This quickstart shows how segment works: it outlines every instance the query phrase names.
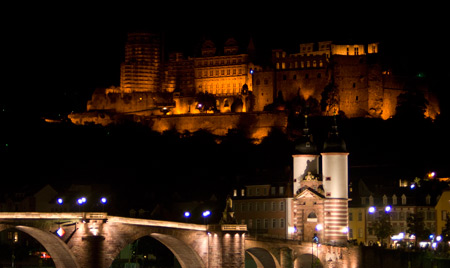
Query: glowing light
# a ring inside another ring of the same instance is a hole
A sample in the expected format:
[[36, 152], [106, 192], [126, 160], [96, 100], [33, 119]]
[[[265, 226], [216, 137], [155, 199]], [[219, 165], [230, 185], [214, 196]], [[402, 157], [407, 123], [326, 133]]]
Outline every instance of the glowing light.
[[368, 212], [371, 214], [375, 213], [375, 207], [371, 206], [370, 208], [369, 206]]
[[411, 184], [410, 187], [410, 189], [414, 189], [415, 188], [415, 184]]
[[343, 227], [341, 230], [342, 233], [348, 233], [349, 232], [349, 228], [347, 227]]
[[202, 213], [203, 217], [207, 217], [211, 215], [211, 213], [208, 209], [207, 211], [205, 211]]
[[436, 241], [440, 242], [442, 239], [442, 237], [441, 236], [437, 236], [436, 239]]
[[385, 209], [386, 214], [387, 213], [391, 212], [392, 208], [391, 206], [386, 206]]
[[107, 202], [107, 198], [103, 197], [100, 199], [100, 201], [102, 204], [106, 204]]
[[401, 240], [403, 239], [405, 234], [402, 232], [396, 235], [391, 236], [391, 239], [394, 240]]
[[431, 241], [434, 237], [434, 235], [432, 234], [431, 235], [430, 233], [429, 238]]
[[189, 218], [191, 215], [192, 214], [188, 211], [187, 211], [185, 212], [184, 213], [184, 217]]
[[317, 231], [321, 231], [323, 229], [323, 225], [321, 224], [317, 224], [315, 228]]
[[290, 234], [294, 234], [296, 231], [296, 227], [294, 226], [289, 226], [288, 229], [288, 233]]
[[58, 198], [57, 200], [57, 204], [62, 205], [63, 203], [63, 199], [62, 198]]
[[87, 199], [84, 197], [80, 197], [82, 198], [77, 199], [77, 203], [80, 205], [81, 205], [87, 202]]
[[65, 232], [63, 228], [62, 230], [61, 226], [56, 232], [59, 237], [60, 237], [64, 236]]

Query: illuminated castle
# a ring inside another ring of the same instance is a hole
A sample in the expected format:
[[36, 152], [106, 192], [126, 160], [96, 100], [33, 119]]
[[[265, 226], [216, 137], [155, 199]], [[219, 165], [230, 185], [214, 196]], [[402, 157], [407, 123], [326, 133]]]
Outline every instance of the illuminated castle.
[[[236, 40], [230, 37], [224, 44], [223, 49], [219, 50], [211, 40], [203, 41], [200, 56], [186, 58], [180, 53], [171, 53], [166, 61], [164, 57], [161, 41], [158, 35], [149, 33], [129, 33], [125, 47], [125, 59], [121, 65], [120, 86], [96, 90], [87, 105], [87, 112], [82, 114], [73, 114], [69, 116], [72, 122], [80, 124], [88, 122], [107, 124], [114, 121], [117, 115], [131, 115], [139, 117], [138, 121], [153, 121], [152, 116], [165, 116], [162, 120], [171, 120], [165, 117], [177, 115], [193, 116], [208, 113], [219, 116], [225, 113], [258, 113], [269, 111], [258, 116], [258, 120], [263, 118], [278, 110], [293, 109], [302, 114], [306, 111], [295, 109], [308, 106], [310, 114], [321, 115], [343, 114], [348, 117], [373, 117], [387, 119], [394, 115], [398, 96], [408, 90], [409, 80], [392, 75], [390, 71], [382, 69], [378, 55], [379, 43], [360, 44], [348, 43], [342, 44], [330, 41], [300, 44], [298, 53], [288, 54], [284, 50], [272, 49], [272, 62], [267, 66], [255, 65], [255, 48], [251, 39], [246, 49], [241, 48]], [[437, 101], [420, 78], [414, 77], [412, 82], [424, 95], [429, 104], [425, 115], [434, 118], [439, 112]], [[224, 123], [223, 128], [235, 128], [234, 123]], [[154, 123], [149, 123], [158, 131], [166, 130], [166, 127], [157, 127]], [[266, 121], [263, 125], [271, 124], [272, 120]], [[229, 119], [237, 123], [239, 119]], [[208, 128], [214, 130], [214, 124]]]

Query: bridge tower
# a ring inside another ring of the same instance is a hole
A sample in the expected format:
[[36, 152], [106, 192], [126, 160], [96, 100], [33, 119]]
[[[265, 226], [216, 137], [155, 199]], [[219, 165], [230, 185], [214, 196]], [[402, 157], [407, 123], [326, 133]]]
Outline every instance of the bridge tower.
[[307, 117], [305, 114], [305, 122], [303, 130], [303, 134], [301, 138], [296, 142], [295, 147], [295, 153], [293, 156], [293, 191], [294, 195], [298, 193], [302, 186], [301, 181], [305, 179], [308, 174], [317, 175], [319, 174], [319, 155], [316, 144], [314, 143], [307, 124]]
[[325, 240], [330, 243], [343, 244], [347, 242], [348, 238], [348, 154], [345, 141], [339, 136], [336, 121], [336, 117], [334, 117], [334, 124], [331, 132], [324, 144], [322, 155], [322, 165], [323, 185], [325, 194], [324, 209], [324, 228]]

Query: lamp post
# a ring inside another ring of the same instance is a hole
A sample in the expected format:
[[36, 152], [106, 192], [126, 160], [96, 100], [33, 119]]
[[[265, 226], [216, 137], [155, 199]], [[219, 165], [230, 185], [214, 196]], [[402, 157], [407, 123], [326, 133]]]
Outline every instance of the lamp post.
[[207, 224], [207, 219], [211, 214], [212, 213], [208, 210], [207, 210], [203, 212], [202, 215], [204, 219], [204, 224]]
[[77, 199], [77, 203], [79, 206], [79, 210], [81, 213], [81, 206], [87, 202], [87, 199], [84, 197], [79, 198]]
[[[312, 252], [311, 267], [312, 267], [316, 266], [314, 264], [314, 243], [316, 243], [316, 247], [317, 247], [316, 253], [318, 254], [318, 247], [319, 239], [316, 233], [315, 232], [312, 240]], [[316, 225], [316, 229], [317, 231], [317, 227]]]
[[188, 222], [189, 217], [190, 219], [191, 213], [189, 211], [185, 211], [184, 214], [185, 221]]
[[102, 205], [102, 212], [104, 212], [104, 207], [107, 203], [108, 201], [106, 197], [102, 197], [100, 198], [100, 202]]

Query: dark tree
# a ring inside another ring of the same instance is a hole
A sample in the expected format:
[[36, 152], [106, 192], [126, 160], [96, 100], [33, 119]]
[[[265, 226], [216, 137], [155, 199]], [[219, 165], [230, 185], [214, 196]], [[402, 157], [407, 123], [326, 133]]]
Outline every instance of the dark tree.
[[325, 90], [321, 93], [322, 97], [320, 104], [322, 111], [323, 112], [327, 115], [332, 115], [336, 113], [338, 109], [339, 101], [339, 94], [338, 89], [334, 81], [332, 81], [323, 89]]
[[369, 231], [373, 232], [377, 238], [383, 245], [383, 240], [390, 237], [394, 232], [390, 221], [390, 217], [388, 213], [383, 213], [381, 216], [372, 223], [371, 227], [369, 227]]
[[413, 214], [410, 214], [407, 219], [407, 232], [411, 234], [414, 234], [416, 238], [415, 241], [415, 247], [417, 247], [417, 241], [421, 241], [428, 238], [429, 234], [430, 234], [430, 230], [426, 228], [424, 221], [424, 217], [422, 213], [417, 213]]
[[425, 98], [423, 93], [418, 90], [409, 90], [404, 93], [400, 94], [397, 98], [397, 102], [396, 113], [395, 117], [401, 119], [422, 119], [425, 117], [425, 113], [427, 108], [428, 102]]

